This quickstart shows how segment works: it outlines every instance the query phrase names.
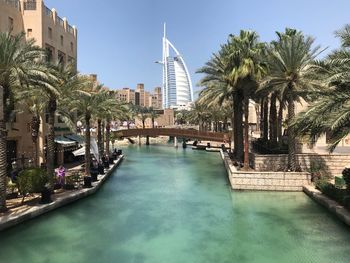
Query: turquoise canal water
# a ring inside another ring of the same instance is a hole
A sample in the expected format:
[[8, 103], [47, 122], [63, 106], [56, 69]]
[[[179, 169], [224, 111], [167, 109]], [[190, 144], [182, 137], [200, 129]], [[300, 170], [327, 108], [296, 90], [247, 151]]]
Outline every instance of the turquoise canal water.
[[247, 262], [320, 263], [350, 262], [350, 230], [302, 193], [234, 192], [230, 191], [221, 159], [218, 154], [160, 146], [141, 147], [133, 146], [125, 149], [126, 157], [120, 167], [96, 195], [50, 213], [6, 231], [0, 233], [0, 262], [12, 263], [23, 262], [68, 262], [173, 263], [212, 262], [216, 263], [231, 262], [243, 263]]

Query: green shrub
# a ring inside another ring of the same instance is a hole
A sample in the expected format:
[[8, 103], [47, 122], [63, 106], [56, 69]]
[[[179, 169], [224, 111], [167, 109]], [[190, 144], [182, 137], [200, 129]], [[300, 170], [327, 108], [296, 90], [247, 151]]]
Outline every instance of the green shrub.
[[350, 190], [350, 168], [345, 168], [342, 173], [344, 181], [345, 181], [346, 186], [349, 192]]
[[38, 193], [42, 191], [45, 187], [45, 186], [48, 182], [48, 178], [45, 170], [38, 168], [29, 168], [20, 172], [17, 181], [18, 188], [23, 197], [22, 202], [24, 201], [25, 196], [29, 193]]

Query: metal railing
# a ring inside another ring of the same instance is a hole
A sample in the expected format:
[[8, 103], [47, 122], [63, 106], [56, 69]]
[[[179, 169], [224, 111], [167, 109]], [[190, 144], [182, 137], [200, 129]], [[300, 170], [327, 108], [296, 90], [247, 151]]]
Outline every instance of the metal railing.
[[161, 136], [159, 135], [168, 136], [173, 136], [187, 138], [194, 138], [203, 140], [214, 141], [225, 142], [223, 141], [230, 142], [230, 134], [226, 133], [201, 131], [189, 129], [165, 128], [146, 128], [144, 129], [133, 129], [119, 130], [114, 132], [117, 136], [122, 137], [133, 137], [141, 135], [142, 136]]
[[4, 2], [14, 7], [18, 10], [20, 11], [20, 7], [21, 8], [19, 0], [2, 0], [2, 2]]
[[57, 20], [59, 25], [63, 27], [64, 27], [64, 21], [61, 17], [57, 16], [56, 20]]
[[72, 34], [74, 34], [74, 30], [72, 26], [68, 25], [68, 32]]
[[37, 5], [36, 1], [27, 1], [29, 2], [24, 2], [24, 10], [35, 10], [37, 9]]
[[53, 13], [52, 12], [48, 7], [44, 6], [45, 12], [46, 15], [52, 18], [53, 18]]

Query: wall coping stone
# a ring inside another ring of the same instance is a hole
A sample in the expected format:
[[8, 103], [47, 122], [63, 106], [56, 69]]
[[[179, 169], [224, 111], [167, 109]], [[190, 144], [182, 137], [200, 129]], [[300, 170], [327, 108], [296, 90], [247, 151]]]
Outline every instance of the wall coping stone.
[[303, 187], [303, 191], [314, 200], [318, 203], [326, 208], [332, 213], [337, 216], [340, 220], [349, 226], [350, 226], [350, 213], [346, 208], [335, 201], [329, 198], [321, 192], [318, 190], [312, 185], [308, 185]]

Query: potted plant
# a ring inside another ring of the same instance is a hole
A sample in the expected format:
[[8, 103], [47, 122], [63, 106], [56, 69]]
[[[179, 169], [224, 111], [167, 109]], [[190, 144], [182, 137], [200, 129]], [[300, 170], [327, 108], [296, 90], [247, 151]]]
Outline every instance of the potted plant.
[[14, 199], [18, 197], [18, 192], [15, 192], [16, 187], [17, 189], [17, 184], [13, 182], [11, 178], [7, 178], [7, 189], [10, 189], [11, 191], [11, 192], [7, 194], [6, 199]]
[[41, 203], [48, 203], [52, 202], [51, 198], [51, 194], [52, 192], [49, 186], [49, 182], [48, 177], [46, 171], [40, 168], [27, 168], [19, 173], [18, 179], [18, 188], [20, 192], [22, 195], [22, 203], [24, 202], [25, 196], [29, 193], [41, 193]]

